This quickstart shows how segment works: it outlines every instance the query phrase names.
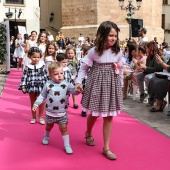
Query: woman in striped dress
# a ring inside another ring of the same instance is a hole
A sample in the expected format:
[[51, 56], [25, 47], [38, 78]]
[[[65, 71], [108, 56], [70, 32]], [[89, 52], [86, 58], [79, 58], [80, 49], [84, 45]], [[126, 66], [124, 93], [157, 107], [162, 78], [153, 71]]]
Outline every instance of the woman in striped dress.
[[[105, 21], [100, 25], [98, 29], [95, 43], [95, 47], [92, 48], [84, 59], [81, 67], [78, 74], [76, 81], [75, 89], [78, 91], [81, 91], [82, 81], [87, 72], [87, 76], [86, 85], [83, 92], [82, 103], [83, 110], [84, 108], [88, 114], [89, 113], [87, 120], [87, 127], [85, 135], [87, 145], [93, 146], [95, 145], [94, 140], [92, 136], [92, 129], [98, 117], [103, 117], [103, 136], [104, 144], [103, 153], [108, 159], [115, 160], [116, 156], [110, 149], [110, 141], [112, 130], [112, 122], [113, 116], [115, 116], [119, 113], [122, 108], [123, 100], [122, 94], [123, 78], [123, 67], [121, 63], [123, 62], [122, 53], [119, 46], [119, 39], [118, 37], [119, 29], [116, 24], [110, 21]], [[90, 71], [86, 72], [88, 71], [90, 67]]]

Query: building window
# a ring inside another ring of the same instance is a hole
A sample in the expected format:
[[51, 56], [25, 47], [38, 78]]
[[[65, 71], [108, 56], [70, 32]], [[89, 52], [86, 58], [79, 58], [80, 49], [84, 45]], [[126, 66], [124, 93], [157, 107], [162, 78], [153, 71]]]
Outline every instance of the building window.
[[6, 4], [24, 4], [24, 0], [6, 0]]
[[168, 0], [163, 0], [163, 4], [166, 5], [168, 4]]
[[162, 14], [162, 29], [165, 29], [165, 14]]

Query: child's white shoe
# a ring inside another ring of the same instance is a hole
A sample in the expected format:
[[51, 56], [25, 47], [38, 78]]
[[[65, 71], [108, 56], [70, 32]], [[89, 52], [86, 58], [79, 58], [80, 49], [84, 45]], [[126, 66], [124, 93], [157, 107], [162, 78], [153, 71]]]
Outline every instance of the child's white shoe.
[[39, 118], [39, 122], [42, 126], [43, 124], [44, 126], [45, 122], [43, 118]]
[[44, 145], [48, 145], [49, 143], [49, 138], [50, 140], [49, 136], [44, 135], [44, 137], [42, 141], [43, 146]]
[[36, 119], [31, 119], [30, 122], [30, 124], [35, 124], [36, 123]]
[[66, 146], [65, 147], [65, 152], [68, 154], [73, 154], [73, 151], [70, 145]]

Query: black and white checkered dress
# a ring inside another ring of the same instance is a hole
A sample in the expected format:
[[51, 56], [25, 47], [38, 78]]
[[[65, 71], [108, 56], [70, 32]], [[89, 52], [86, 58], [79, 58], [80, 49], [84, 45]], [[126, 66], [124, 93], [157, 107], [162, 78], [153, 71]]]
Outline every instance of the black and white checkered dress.
[[25, 67], [22, 78], [21, 79], [21, 84], [20, 84], [18, 89], [21, 90], [23, 89], [21, 88], [25, 88], [27, 93], [40, 93], [42, 90], [48, 78], [47, 77], [47, 72], [45, 68], [44, 62], [39, 62], [39, 64], [35, 65], [29, 64], [29, 65]]
[[76, 78], [76, 83], [81, 83], [82, 78], [86, 72], [87, 71], [83, 71], [88, 69], [89, 68], [85, 66], [87, 66], [91, 67], [87, 74], [87, 78], [85, 88], [83, 92], [82, 101], [82, 106], [85, 111], [95, 116], [107, 117], [108, 116], [116, 116], [122, 109], [123, 101], [122, 92], [123, 70], [124, 69], [120, 70], [119, 74], [116, 74], [114, 68], [113, 63], [121, 62], [122, 56], [121, 52], [117, 55], [112, 52], [111, 50], [107, 50], [105, 51], [103, 56], [98, 56], [98, 55], [93, 48], [92, 50], [90, 50], [88, 55], [85, 57], [84, 62], [84, 66], [82, 65], [79, 72], [77, 80]]

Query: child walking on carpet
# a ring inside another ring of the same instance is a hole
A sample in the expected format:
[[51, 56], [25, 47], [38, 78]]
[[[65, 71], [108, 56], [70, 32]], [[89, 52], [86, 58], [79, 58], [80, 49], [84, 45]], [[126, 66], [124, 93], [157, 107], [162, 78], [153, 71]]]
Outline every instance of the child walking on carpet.
[[64, 143], [65, 151], [68, 155], [73, 153], [69, 140], [69, 136], [67, 128], [68, 119], [67, 115], [68, 101], [68, 97], [69, 93], [71, 93], [75, 95], [80, 94], [74, 90], [74, 86], [68, 82], [64, 80], [64, 76], [63, 69], [62, 65], [58, 62], [55, 62], [50, 64], [48, 68], [49, 70], [49, 75], [50, 79], [45, 85], [40, 95], [35, 102], [32, 109], [34, 112], [38, 106], [46, 99], [46, 107], [45, 105], [46, 113], [46, 118], [45, 120], [46, 124], [44, 137], [42, 141], [43, 145], [48, 145], [50, 137], [49, 136], [50, 132], [54, 125], [54, 123], [57, 123], [61, 132]]
[[[84, 46], [82, 50], [82, 54], [83, 58], [80, 59], [78, 65], [78, 69], [77, 70], [79, 71], [81, 65], [82, 65], [84, 57], [86, 56], [91, 48], [91, 46], [86, 46], [88, 45]], [[85, 77], [82, 81], [82, 89], [86, 88], [85, 87], [85, 85], [87, 77], [86, 75]], [[81, 115], [82, 117], [86, 117], [87, 116], [86, 111], [82, 109]]]
[[[21, 83], [19, 87], [19, 90], [22, 90], [23, 93], [28, 93], [30, 98], [31, 104], [31, 108], [32, 108], [35, 101], [39, 95], [43, 88], [47, 80], [47, 73], [46, 71], [44, 62], [40, 62], [41, 57], [42, 57], [40, 49], [37, 47], [31, 47], [28, 53], [28, 57], [30, 58], [31, 62], [31, 63], [26, 66], [25, 67], [22, 78], [21, 79]], [[40, 125], [41, 124], [45, 124], [45, 123], [42, 117], [44, 110], [45, 101], [39, 107], [39, 116], [38, 116]], [[36, 112], [31, 109], [32, 113], [32, 118], [30, 122], [31, 124], [35, 124], [36, 122]]]
[[85, 134], [86, 144], [90, 146], [95, 146], [94, 138], [92, 136], [92, 130], [95, 123], [98, 117], [103, 117], [103, 140], [104, 142], [103, 153], [108, 159], [115, 160], [117, 156], [111, 151], [110, 146], [110, 142], [112, 130], [112, 122], [113, 116], [115, 116], [119, 113], [122, 108], [123, 100], [122, 94], [123, 78], [123, 66], [120, 65], [120, 63], [123, 63], [122, 58], [122, 53], [119, 46], [119, 29], [116, 24], [110, 21], [105, 21], [98, 27], [95, 45], [83, 59], [83, 63], [78, 73], [78, 78], [77, 76], [75, 88], [77, 92], [81, 92], [82, 84], [82, 80], [88, 70], [86, 83], [85, 88], [83, 92], [82, 102], [82, 106], [89, 114], [87, 118], [87, 126]]
[[[67, 55], [68, 59], [68, 63], [67, 65], [69, 69], [70, 69], [72, 74], [75, 80], [76, 74], [77, 76], [78, 61], [77, 57], [76, 56], [76, 51], [73, 47], [69, 46], [71, 47], [67, 47], [65, 54]], [[76, 96], [74, 95], [72, 95], [73, 101], [73, 108], [75, 109], [79, 108], [78, 107], [76, 100]]]
[[50, 74], [48, 72], [48, 68], [49, 64], [50, 64], [55, 61], [56, 61], [56, 47], [54, 42], [49, 42], [47, 45], [45, 52], [44, 59], [45, 64], [47, 73]]

